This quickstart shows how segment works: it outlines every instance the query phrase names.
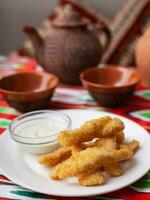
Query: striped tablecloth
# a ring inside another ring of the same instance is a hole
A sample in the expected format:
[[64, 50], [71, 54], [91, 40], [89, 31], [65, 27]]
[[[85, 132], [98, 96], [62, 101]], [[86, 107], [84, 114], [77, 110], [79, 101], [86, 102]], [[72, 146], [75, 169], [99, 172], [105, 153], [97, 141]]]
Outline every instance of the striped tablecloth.
[[[88, 109], [108, 111], [114, 113], [124, 116], [136, 122], [142, 126], [150, 132], [150, 89], [141, 86], [136, 90], [135, 94], [128, 103], [124, 106], [120, 108], [114, 109], [105, 109], [97, 105], [94, 101], [89, 95], [88, 92], [81, 87], [61, 86], [57, 88], [53, 98], [49, 105], [49, 109]], [[100, 196], [85, 198], [68, 198], [71, 199], [117, 199], [123, 199], [127, 200], [131, 199], [142, 200], [150, 200], [150, 171], [142, 178], [130, 186], [112, 193], [107, 194]], [[5, 199], [19, 199], [23, 200], [36, 199], [69, 199], [64, 197], [49, 196], [33, 192], [19, 186], [7, 179], [0, 171], [0, 200]], [[10, 72], [10, 68], [21, 71], [34, 70], [35, 64], [36, 64], [34, 60], [29, 60], [21, 58], [13, 59], [9, 60], [4, 57], [0, 57], [0, 76], [7, 73], [8, 69]], [[0, 135], [2, 135], [4, 130], [7, 128], [12, 119], [13, 119], [20, 114], [16, 110], [12, 108], [4, 101], [0, 98]]]

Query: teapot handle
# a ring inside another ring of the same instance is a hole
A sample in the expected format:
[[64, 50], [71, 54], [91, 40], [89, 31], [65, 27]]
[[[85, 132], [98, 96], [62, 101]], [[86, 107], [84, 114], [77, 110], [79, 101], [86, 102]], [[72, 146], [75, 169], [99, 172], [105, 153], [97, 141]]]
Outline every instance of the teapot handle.
[[73, 6], [81, 15], [83, 17], [89, 21], [95, 29], [97, 32], [101, 34], [102, 33], [104, 34], [105, 38], [103, 46], [103, 53], [107, 50], [111, 41], [111, 32], [105, 23], [100, 20], [95, 14], [92, 9], [88, 8], [87, 9], [80, 5], [77, 1], [78, 0], [59, 0], [60, 5], [63, 6], [67, 4], [69, 4]]

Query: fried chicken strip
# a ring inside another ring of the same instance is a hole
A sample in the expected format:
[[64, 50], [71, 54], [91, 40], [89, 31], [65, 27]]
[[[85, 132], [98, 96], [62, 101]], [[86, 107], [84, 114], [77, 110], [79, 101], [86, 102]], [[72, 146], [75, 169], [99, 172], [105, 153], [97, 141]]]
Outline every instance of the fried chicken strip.
[[102, 152], [103, 151], [110, 152], [108, 151], [113, 152], [111, 151], [116, 150], [117, 144], [115, 138], [99, 138], [99, 139], [95, 141], [95, 147], [97, 147], [101, 148]]
[[92, 139], [97, 138], [103, 137], [112, 136], [117, 132], [119, 132], [123, 130], [124, 129], [124, 125], [122, 121], [116, 118], [104, 117], [102, 118], [96, 119], [85, 122], [80, 128], [71, 131], [65, 130], [67, 131], [62, 131], [59, 135], [59, 141], [61, 145], [68, 146], [77, 145], [83, 142], [91, 141]]
[[115, 138], [97, 138], [97, 139], [91, 142], [92, 141], [83, 143], [79, 144], [81, 145], [76, 146], [72, 146], [72, 154], [77, 153], [88, 148], [96, 147], [100, 147], [101, 149], [101, 147], [106, 148], [106, 151], [110, 151], [109, 150], [111, 151], [115, 149], [116, 149], [117, 145]]
[[63, 162], [57, 165], [54, 170], [50, 176], [53, 179], [58, 180], [67, 178], [71, 176], [76, 176], [85, 172], [92, 173], [99, 170], [103, 167], [105, 162], [110, 159], [113, 159], [115, 163], [125, 160], [132, 156], [132, 152], [129, 148], [125, 148], [118, 150], [110, 151], [106, 151], [106, 149], [102, 149], [97, 147], [92, 147], [94, 148], [87, 148], [87, 149], [73, 155], [70, 158]]
[[91, 174], [89, 174], [83, 173], [85, 174], [80, 174], [78, 177], [78, 181], [80, 185], [89, 186], [97, 185], [101, 185], [105, 183], [106, 181], [104, 175], [99, 171]]
[[111, 176], [121, 176], [123, 174], [123, 170], [118, 162], [115, 162], [113, 158], [109, 158], [111, 159], [105, 160], [105, 161], [103, 165], [104, 165], [104, 171], [108, 172]]
[[69, 158], [72, 154], [72, 148], [68, 146], [66, 147], [62, 147], [55, 151], [54, 152], [43, 155], [38, 158], [38, 162], [41, 164], [49, 166], [54, 166], [63, 161]]
[[118, 131], [120, 132], [116, 132], [115, 137], [117, 144], [119, 144], [119, 145], [123, 143], [125, 138], [125, 136], [123, 131]]
[[[113, 157], [109, 157], [111, 158], [105, 160], [103, 164], [104, 168], [104, 170], [108, 172], [110, 175], [115, 176], [119, 176], [123, 174], [123, 171], [118, 162], [115, 161]], [[98, 147], [102, 147], [106, 149], [106, 151], [110, 151], [111, 152], [115, 150], [116, 150], [118, 139], [114, 138], [102, 139], [104, 138], [97, 140], [96, 143], [97, 143], [96, 146]], [[120, 131], [119, 133], [119, 138], [120, 136]], [[122, 132], [121, 134], [121, 139], [122, 137]], [[119, 143], [121, 141], [120, 139]]]
[[129, 148], [134, 154], [136, 152], [139, 147], [140, 144], [139, 143], [137, 140], [133, 140], [132, 142], [125, 144], [120, 145], [120, 148]]

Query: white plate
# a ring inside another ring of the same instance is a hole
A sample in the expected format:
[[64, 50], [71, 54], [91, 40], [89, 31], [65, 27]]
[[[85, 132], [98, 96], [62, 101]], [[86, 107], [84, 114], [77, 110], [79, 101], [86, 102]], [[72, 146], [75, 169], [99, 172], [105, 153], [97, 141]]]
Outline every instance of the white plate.
[[124, 167], [127, 168], [123, 176], [117, 177], [110, 177], [105, 185], [101, 186], [94, 186], [90, 187], [80, 186], [77, 182], [76, 178], [71, 178], [66, 180], [60, 181], [54, 181], [48, 178], [47, 174], [51, 171], [51, 170], [40, 165], [36, 162], [36, 156], [30, 155], [20, 151], [17, 149], [15, 144], [13, 144], [9, 136], [8, 130], [4, 131], [6, 132], [0, 136], [0, 154], [1, 158], [0, 163], [0, 169], [3, 171], [4, 175], [14, 182], [26, 188], [42, 193], [51, 195], [64, 196], [81, 196], [87, 196], [103, 194], [117, 190], [129, 185], [134, 182], [140, 178], [149, 170], [150, 164], [150, 155], [149, 157], [150, 149], [150, 137], [146, 130], [130, 120], [120, 116], [106, 112], [99, 111], [83, 110], [63, 110], [62, 112], [68, 114], [71, 118], [73, 123], [71, 128], [75, 128], [80, 126], [80, 124], [87, 120], [104, 116], [108, 115], [113, 117], [117, 117], [121, 119], [125, 124], [125, 132], [127, 140], [131, 140], [136, 139], [140, 141], [141, 146], [137, 153], [135, 154], [134, 158], [127, 162]]

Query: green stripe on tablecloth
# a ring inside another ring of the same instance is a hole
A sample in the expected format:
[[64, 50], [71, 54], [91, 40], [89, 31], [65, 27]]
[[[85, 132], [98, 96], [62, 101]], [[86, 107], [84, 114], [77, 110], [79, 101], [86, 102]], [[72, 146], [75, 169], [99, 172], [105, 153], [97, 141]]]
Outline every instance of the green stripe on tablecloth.
[[139, 114], [142, 115], [140, 116], [150, 119], [150, 112], [144, 112]]
[[145, 190], [150, 191], [150, 173], [149, 172], [146, 174], [139, 180], [133, 184], [132, 184], [131, 188], [137, 191], [139, 190], [141, 193], [142, 191], [145, 192]]
[[146, 98], [150, 99], [150, 90], [147, 92], [143, 92], [143, 96]]
[[[49, 199], [46, 197], [44, 198], [43, 196], [45, 195], [38, 193], [30, 191], [24, 190], [17, 190], [15, 191], [10, 191], [10, 193], [25, 197], [29, 197], [35, 199], [40, 198], [45, 199]], [[53, 199], [49, 198], [52, 200], [55, 200]]]
[[15, 109], [7, 107], [1, 106], [0, 107], [0, 113], [7, 114], [18, 114], [18, 113]]
[[0, 186], [7, 185], [13, 186], [17, 186], [17, 184], [13, 183], [1, 183], [0, 181]]
[[150, 182], [148, 182], [140, 180], [141, 181], [136, 182], [133, 186], [139, 188], [141, 188], [148, 189], [146, 188], [150, 189]]
[[145, 90], [137, 91], [136, 90], [135, 95], [140, 96], [142, 98], [147, 99], [145, 100], [150, 100], [150, 90], [148, 89], [143, 89]]
[[11, 121], [7, 119], [1, 118], [0, 119], [0, 128], [7, 128], [9, 125]]

